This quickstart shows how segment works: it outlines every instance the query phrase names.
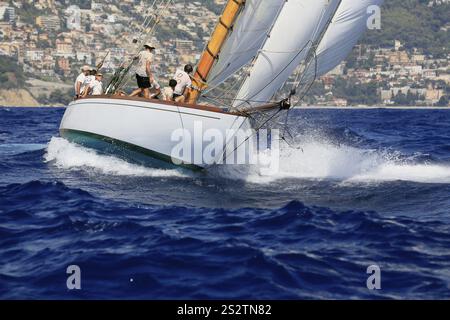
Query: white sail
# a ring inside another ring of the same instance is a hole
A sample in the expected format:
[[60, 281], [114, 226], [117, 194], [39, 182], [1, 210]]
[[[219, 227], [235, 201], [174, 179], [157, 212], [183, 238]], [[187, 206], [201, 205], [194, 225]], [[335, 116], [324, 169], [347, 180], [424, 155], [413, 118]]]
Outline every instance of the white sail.
[[221, 51], [217, 62], [213, 68], [208, 78], [208, 83], [209, 87], [215, 87], [226, 80], [237, 71], [252, 60], [264, 43], [271, 28], [282, 6], [286, 0], [248, 0], [243, 11], [240, 15], [233, 28], [233, 31]]
[[233, 107], [238, 108], [244, 106], [249, 106], [256, 105], [271, 99], [274, 95], [288, 79], [295, 69], [307, 56], [313, 43], [319, 36], [328, 23], [336, 9], [339, 2], [338, 0], [290, 0], [285, 2], [284, 6], [279, 14], [268, 39], [254, 62], [253, 68], [238, 93]]
[[337, 10], [332, 22], [326, 32], [316, 51], [317, 71], [317, 76], [323, 75], [335, 68], [338, 65], [350, 54], [353, 48], [367, 29], [367, 23], [372, 13], [367, 10], [373, 5], [381, 6], [384, 0], [342, 0], [341, 4]]

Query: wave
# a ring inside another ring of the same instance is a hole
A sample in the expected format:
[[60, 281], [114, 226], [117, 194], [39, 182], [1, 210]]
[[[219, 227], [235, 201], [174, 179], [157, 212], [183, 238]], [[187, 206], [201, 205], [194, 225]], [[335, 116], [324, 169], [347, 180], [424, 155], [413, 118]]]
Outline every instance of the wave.
[[[208, 176], [237, 180], [244, 180], [250, 183], [268, 183], [282, 179], [292, 179], [336, 180], [343, 182], [378, 182], [405, 181], [421, 183], [450, 183], [450, 165], [421, 161], [424, 155], [418, 154], [411, 156], [404, 155], [397, 151], [385, 150], [366, 149], [330, 142], [323, 138], [308, 139], [296, 147], [281, 145], [279, 157], [272, 157], [270, 151], [266, 150], [258, 153], [258, 158], [265, 163], [269, 163], [275, 159], [274, 169], [268, 171], [266, 167], [261, 165], [247, 166], [219, 166], [208, 170]], [[190, 177], [187, 172], [177, 169], [161, 169], [144, 167], [130, 163], [115, 157], [100, 154], [93, 150], [71, 143], [64, 139], [53, 137], [49, 143], [45, 157], [45, 161], [54, 163], [57, 167], [65, 169], [92, 169], [107, 175], [151, 177]]]
[[[181, 297], [188, 299], [204, 298], [211, 299], [302, 299], [347, 298], [351, 295], [361, 298], [448, 298], [448, 250], [450, 239], [448, 224], [439, 220], [424, 221], [406, 217], [392, 219], [373, 212], [346, 211], [342, 212], [326, 208], [308, 206], [296, 200], [274, 209], [250, 208], [233, 210], [218, 208], [193, 208], [129, 204], [110, 199], [99, 198], [81, 189], [71, 188], [60, 182], [33, 181], [0, 187], [0, 201], [5, 200], [4, 212], [0, 217], [0, 240], [9, 245], [0, 254], [0, 280], [8, 290], [0, 293], [2, 299], [44, 298], [69, 298], [67, 291], [61, 288], [60, 274], [72, 263], [80, 264], [91, 287], [85, 293], [86, 299], [121, 299], [125, 298], [170, 299]], [[382, 265], [385, 282], [390, 284], [388, 290], [382, 290], [378, 296], [368, 293], [360, 279], [369, 265], [374, 263]], [[125, 287], [121, 280], [133, 277], [136, 286]], [[193, 275], [197, 281], [186, 281], [186, 277]], [[29, 281], [30, 272], [37, 275], [36, 279]]]
[[17, 155], [25, 153], [32, 152], [44, 149], [47, 146], [44, 144], [0, 144], [0, 155]]
[[127, 176], [152, 177], [188, 177], [188, 175], [177, 169], [170, 170], [162, 169], [150, 168], [130, 163], [115, 157], [100, 154], [93, 150], [72, 143], [62, 138], [53, 137], [49, 143], [44, 158], [47, 163], [51, 163], [59, 168], [71, 170], [89, 169], [106, 175]]
[[298, 145], [298, 148], [285, 146], [280, 147], [280, 158], [270, 156], [267, 151], [259, 152], [258, 157], [266, 162], [268, 157], [273, 161], [278, 162], [273, 166], [274, 170], [268, 172], [267, 168], [259, 165], [247, 168], [241, 167], [232, 167], [216, 169], [221, 176], [235, 179], [243, 179], [251, 183], [269, 183], [275, 180], [293, 178], [302, 179], [335, 180], [346, 182], [373, 182], [406, 181], [421, 183], [450, 183], [450, 165], [419, 161], [424, 156], [420, 154], [409, 156], [404, 155], [397, 151], [385, 150], [364, 149], [341, 144], [332, 143], [323, 139], [313, 139]]
[[301, 150], [297, 149], [289, 149], [282, 152], [280, 171], [283, 176], [295, 176], [305, 178], [326, 178], [337, 179], [347, 181], [395, 181], [399, 180], [416, 182], [431, 183], [450, 183], [450, 166], [427, 163], [417, 163], [415, 160], [417, 156], [407, 157], [396, 151], [382, 150], [372, 150], [362, 149], [341, 145], [336, 145], [325, 142], [310, 142], [303, 146]]

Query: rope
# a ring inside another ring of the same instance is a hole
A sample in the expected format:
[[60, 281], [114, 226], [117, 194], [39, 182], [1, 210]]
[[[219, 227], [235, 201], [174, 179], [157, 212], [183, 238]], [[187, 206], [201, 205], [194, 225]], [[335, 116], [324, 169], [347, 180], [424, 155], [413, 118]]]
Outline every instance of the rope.
[[[255, 132], [244, 140], [241, 144], [236, 147], [231, 153], [232, 154], [234, 154], [237, 149], [238, 149], [244, 144], [251, 138], [257, 134], [265, 124], [266, 124], [279, 114], [282, 110], [280, 109], [273, 115], [262, 124], [259, 128], [255, 129]], [[225, 154], [226, 148], [225, 150], [222, 154], [223, 157], [224, 152]], [[228, 144], [227, 145], [228, 147]]]
[[[173, 0], [154, 0], [152, 5], [148, 11], [155, 11], [154, 15], [147, 15], [142, 26], [142, 30], [138, 37], [136, 41], [136, 52], [131, 62], [130, 61], [125, 69], [126, 61], [123, 61], [121, 65], [117, 70], [115, 74], [109, 84], [108, 84], [106, 92], [108, 93], [112, 92], [112, 93], [116, 92], [120, 90], [129, 83], [130, 79], [129, 77], [124, 83], [123, 81], [128, 75], [131, 69], [135, 63], [135, 58], [139, 53], [143, 43], [147, 41], [153, 34], [156, 28], [160, 21], [160, 18], [165, 15], [171, 4], [172, 4]], [[143, 37], [144, 33], [147, 36]], [[148, 31], [147, 29], [151, 27]]]
[[[147, 41], [153, 34], [156, 28], [160, 21], [160, 18], [166, 14], [166, 12], [171, 4], [173, 0], [162, 0], [159, 4], [155, 9], [155, 11], [159, 10], [159, 6], [164, 6], [162, 10], [160, 10], [160, 14], [156, 13], [155, 14], [154, 19], [148, 24], [147, 29], [152, 24], [153, 24], [151, 28], [151, 29], [141, 41], [141, 43], [138, 42], [138, 46], [137, 51], [135, 56], [138, 54], [143, 43], [147, 42]], [[126, 86], [127, 86], [131, 79], [131, 77], [127, 77], [129, 78], [123, 83], [119, 83], [116, 90], [120, 90]], [[126, 78], [129, 72], [136, 62], [133, 60], [130, 64], [129, 68], [126, 71], [123, 76], [121, 81]], [[142, 35], [144, 33], [145, 29], [142, 31]]]

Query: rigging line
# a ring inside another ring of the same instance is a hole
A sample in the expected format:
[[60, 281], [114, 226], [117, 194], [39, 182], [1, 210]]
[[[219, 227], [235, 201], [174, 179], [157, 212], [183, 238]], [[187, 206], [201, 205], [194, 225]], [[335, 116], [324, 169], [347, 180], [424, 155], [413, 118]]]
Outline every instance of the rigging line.
[[[278, 75], [264, 87], [259, 91], [250, 98], [252, 98], [260, 93], [272, 83], [276, 80], [275, 79], [279, 77], [295, 60], [302, 51], [305, 50], [309, 43], [311, 43], [312, 47], [314, 45], [314, 41], [310, 40], [302, 49], [281, 72], [277, 74]], [[342, 2], [342, 0], [340, 0], [339, 4], [336, 7], [335, 11], [327, 25], [324, 29], [327, 30], [331, 21], [334, 17], [336, 13]], [[326, 31], [323, 31], [321, 39], [322, 39], [325, 32]], [[325, 15], [325, 10], [324, 12], [323, 10], [322, 17]], [[318, 30], [318, 25], [317, 28], [315, 32], [314, 32], [315, 34]]]
[[[236, 88], [238, 86], [244, 81], [242, 74], [240, 78], [241, 79], [236, 79], [231, 87], [224, 89], [217, 87], [213, 90], [215, 90], [219, 91], [220, 97], [216, 97], [216, 99], [227, 100], [227, 98], [225, 98], [226, 95], [230, 95]], [[205, 95], [201, 95], [202, 98]], [[228, 98], [229, 101], [231, 99], [229, 98]], [[211, 92], [210, 90], [209, 92]]]
[[216, 100], [212, 98], [206, 97], [204, 97], [205, 99], [210, 101], [217, 106], [224, 106], [222, 107], [226, 108], [229, 107], [220, 101]]
[[230, 87], [231, 88], [225, 89], [216, 88], [217, 91], [222, 91], [223, 96], [224, 95], [229, 93], [233, 90], [234, 90], [237, 85], [238, 85], [240, 81], [241, 83], [243, 80], [241, 75], [241, 79], [235, 79], [237, 80], [233, 82], [235, 83]]
[[147, 14], [142, 25], [144, 28], [149, 25], [149, 21], [153, 18], [151, 13], [154, 9], [153, 8], [155, 7], [156, 3], [157, 0], [154, 0], [152, 5], [146, 10]]
[[[235, 101], [244, 102], [264, 103], [274, 103], [279, 101], [277, 100], [264, 100], [266, 101], [258, 100], [241, 99], [233, 98], [220, 98], [223, 100]], [[206, 95], [204, 95], [200, 96], [209, 99], [214, 99], [210, 97]]]
[[316, 72], [313, 78], [307, 87], [306, 90], [304, 90], [303, 94], [297, 99], [296, 104], [303, 100], [306, 95], [310, 90], [314, 84], [314, 83], [317, 78], [317, 65], [316, 67]]
[[289, 143], [285, 137], [281, 137], [280, 140], [285, 142], [286, 143], [288, 147], [293, 149], [302, 151], [302, 153], [304, 153], [304, 149], [303, 148], [299, 146], [299, 147], [294, 146], [293, 144]]
[[[313, 45], [310, 50], [312, 50], [305, 60], [303, 73], [300, 77], [300, 72], [301, 68], [299, 69], [294, 82], [293, 86], [291, 90], [291, 96], [296, 87], [300, 87], [304, 79], [308, 77], [310, 67], [313, 62], [312, 59], [314, 58], [315, 65], [314, 70], [314, 76], [310, 80], [309, 86], [303, 91], [302, 96], [299, 96], [296, 103], [300, 102], [311, 88], [317, 78], [318, 71], [317, 54], [317, 50], [336, 14], [336, 13], [342, 2], [341, 0], [337, 5], [333, 14], [330, 18], [325, 27], [322, 31], [318, 38]], [[303, 148], [299, 147], [295, 147], [287, 141], [286, 136], [286, 132], [290, 135], [293, 140], [294, 138], [288, 128], [288, 122], [290, 110], [288, 110], [284, 126], [284, 130], [283, 134], [281, 138], [289, 147], [301, 150], [303, 152], [304, 152]], [[298, 83], [298, 85], [294, 84]]]
[[248, 101], [259, 94], [260, 93], [265, 89], [272, 83], [288, 68], [295, 60], [306, 48], [311, 41], [311, 39], [302, 49], [302, 50], [298, 52], [284, 68], [268, 83], [251, 97], [249, 98], [251, 99], [245, 99]]
[[179, 106], [177, 104], [177, 108], [181, 123], [183, 130], [183, 137], [185, 134], [185, 128], [183, 119], [181, 111]]
[[[269, 118], [264, 120], [265, 122], [254, 132], [259, 132], [260, 129], [266, 124], [278, 115], [282, 110], [280, 109], [273, 115]], [[225, 145], [223, 150], [221, 154], [218, 158], [223, 157], [228, 147], [231, 142], [232, 138], [231, 138], [229, 142]], [[253, 134], [250, 136], [230, 153], [234, 153], [240, 146], [248, 141], [251, 137], [255, 135], [256, 134]], [[247, 117], [256, 122], [260, 122], [251, 114], [246, 114]], [[244, 122], [243, 121], [238, 130], [240, 130], [244, 124]], [[266, 114], [261, 112], [260, 115], [264, 117], [265, 115]], [[237, 121], [237, 119], [234, 120]], [[233, 124], [234, 125], [235, 121]]]
[[[231, 29], [228, 30], [228, 33], [224, 42], [226, 44], [234, 32], [234, 26], [239, 22], [242, 17], [242, 14], [246, 7], [246, 4], [244, 0], [244, 5], [239, 8], [239, 11], [235, 20], [231, 28]], [[205, 41], [204, 46], [202, 52], [205, 52], [210, 49], [208, 49], [209, 43], [211, 39]], [[207, 85], [206, 81], [203, 81], [203, 79], [194, 79], [196, 80], [204, 85]], [[198, 68], [198, 63], [195, 69], [194, 75], [196, 73]], [[214, 66], [217, 65], [218, 58], [214, 63]], [[219, 18], [219, 21], [221, 21], [222, 14]], [[226, 7], [226, 4], [223, 9], [223, 13]], [[223, 45], [221, 49], [220, 51], [224, 50], [223, 49]], [[206, 87], [205, 90], [207, 89]]]
[[[160, 14], [155, 14], [155, 20], [151, 29], [143, 40], [141, 38], [141, 43], [147, 41], [146, 39], [151, 38], [149, 37], [153, 35], [154, 31], [159, 23], [160, 22], [160, 18], [166, 14], [166, 12], [170, 6], [172, 4], [173, 0], [162, 0], [159, 4], [155, 9], [155, 11], [160, 11]], [[128, 77], [124, 84], [123, 81], [128, 75], [131, 69], [134, 65], [136, 60], [132, 60], [127, 68], [118, 82], [116, 89], [116, 90], [120, 90], [127, 86], [131, 79], [131, 77]], [[141, 46], [138, 42], [137, 47], [137, 51], [136, 56], [139, 52], [139, 49], [142, 45]], [[161, 6], [165, 6], [161, 9], [160, 8]]]
[[303, 153], [304, 151], [302, 147], [296, 147], [292, 144], [287, 141], [286, 137], [286, 133], [288, 133], [291, 138], [294, 139], [294, 138], [291, 132], [289, 131], [288, 126], [288, 122], [291, 109], [289, 109], [288, 111], [287, 109], [286, 117], [284, 125], [284, 131], [280, 139], [280, 140], [285, 142], [289, 147], [294, 149], [301, 150]]
[[[215, 162], [216, 164], [217, 162], [217, 160], [221, 158], [226, 162], [226, 161], [228, 157], [227, 156], [224, 160], [224, 156], [229, 145], [233, 139], [235, 135], [233, 135], [225, 145], [220, 155], [216, 157]], [[245, 121], [243, 121], [237, 130], [237, 131], [241, 130], [242, 126], [244, 125]], [[232, 126], [230, 127], [232, 128], [236, 122], [238, 118], [235, 118], [235, 119]], [[234, 151], [233, 152], [234, 154]]]
[[142, 27], [142, 29], [138, 36], [137, 42], [138, 41], [139, 43], [142, 39], [143, 34], [144, 34], [146, 29], [151, 25], [153, 21], [155, 16], [154, 17], [153, 11], [155, 11], [159, 4], [157, 4], [157, 1], [159, 0], [154, 0], [152, 5], [146, 10], [147, 14], [141, 27]]
[[[246, 67], [252, 62], [255, 57], [252, 57], [252, 59], [243, 65], [239, 68], [233, 73], [232, 73], [223, 79], [224, 80], [214, 86], [206, 88], [203, 92], [208, 93], [213, 90], [217, 88], [232, 77], [235, 74], [239, 72]], [[218, 74], [218, 75], [211, 79], [210, 78], [210, 82], [214, 80], [219, 77], [220, 74]], [[223, 70], [222, 72], [224, 72]]]
[[342, 0], [339, 0], [335, 8], [333, 13], [328, 20], [326, 25], [317, 39], [310, 50], [313, 50], [306, 58], [304, 63], [305, 67], [303, 73], [300, 79], [300, 71], [295, 80], [291, 92], [291, 93], [295, 91], [294, 87], [296, 82], [299, 82], [297, 89], [300, 85], [303, 78], [307, 76], [312, 57], [314, 57], [315, 61], [315, 65], [314, 76], [310, 84], [305, 92], [304, 92], [302, 97], [298, 99], [296, 103], [302, 100], [307, 93], [311, 88], [314, 82], [317, 78], [318, 71], [317, 54], [317, 50], [322, 42], [324, 37], [328, 30], [336, 15], [338, 10], [342, 4]]
[[254, 133], [245, 139], [245, 141], [244, 141], [231, 152], [231, 154], [234, 154], [236, 151], [238, 149], [249, 140], [256, 134], [260, 131], [262, 127], [278, 115], [282, 110], [280, 109], [273, 115], [258, 128], [256, 129]]
[[[271, 35], [272, 32], [282, 12], [285, 7], [287, 0], [286, 1], [283, 5], [280, 6], [276, 15], [276, 16], [267, 32], [265, 41], [261, 44], [260, 49], [256, 55], [255, 55], [251, 61], [251, 70], [254, 66], [254, 65], [258, 58], [261, 53], [261, 51], [265, 46], [268, 40], [270, 39]], [[244, 80], [238, 92], [239, 93], [243, 86], [245, 82]], [[235, 99], [237, 96], [236, 94], [236, 96]]]

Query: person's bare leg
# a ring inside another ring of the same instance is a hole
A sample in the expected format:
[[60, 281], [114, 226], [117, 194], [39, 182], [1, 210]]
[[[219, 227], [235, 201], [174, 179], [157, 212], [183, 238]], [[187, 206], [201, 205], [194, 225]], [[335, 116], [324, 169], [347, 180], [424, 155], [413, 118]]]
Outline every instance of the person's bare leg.
[[147, 88], [143, 90], [143, 94], [144, 98], [149, 99], [150, 97], [150, 92], [149, 88]]
[[135, 90], [130, 94], [130, 98], [131, 97], [137, 96], [142, 93], [142, 89], [141, 90], [140, 88]]
[[160, 95], [161, 91], [161, 89], [153, 89], [149, 92], [151, 93], [150, 98], [155, 98]]
[[175, 100], [176, 102], [183, 103], [185, 102], [185, 96], [179, 96], [181, 97], [177, 97]]

